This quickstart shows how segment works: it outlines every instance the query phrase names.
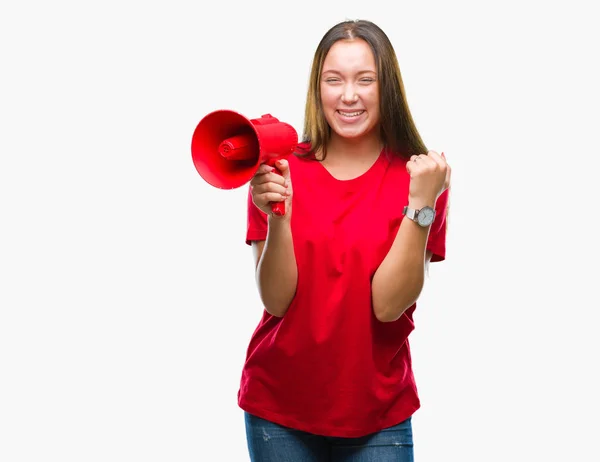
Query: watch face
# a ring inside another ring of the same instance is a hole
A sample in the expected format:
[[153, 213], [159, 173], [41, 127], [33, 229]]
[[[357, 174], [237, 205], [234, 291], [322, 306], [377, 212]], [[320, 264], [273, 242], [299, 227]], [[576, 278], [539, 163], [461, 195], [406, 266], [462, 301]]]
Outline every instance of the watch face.
[[417, 219], [418, 223], [422, 226], [427, 226], [431, 224], [433, 222], [435, 213], [433, 209], [430, 207], [424, 207], [419, 211]]

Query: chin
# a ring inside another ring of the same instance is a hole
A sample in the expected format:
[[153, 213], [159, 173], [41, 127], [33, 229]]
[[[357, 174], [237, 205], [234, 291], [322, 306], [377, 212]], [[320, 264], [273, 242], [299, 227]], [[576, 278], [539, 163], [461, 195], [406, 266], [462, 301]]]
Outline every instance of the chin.
[[350, 129], [341, 127], [336, 127], [335, 133], [342, 138], [349, 139], [355, 139], [359, 138], [364, 137], [369, 134], [370, 131], [366, 128], [354, 128]]

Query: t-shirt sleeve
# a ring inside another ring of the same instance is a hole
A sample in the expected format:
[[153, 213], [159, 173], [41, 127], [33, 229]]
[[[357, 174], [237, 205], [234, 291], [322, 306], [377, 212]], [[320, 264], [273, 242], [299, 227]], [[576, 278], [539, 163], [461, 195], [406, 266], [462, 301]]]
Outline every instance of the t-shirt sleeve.
[[255, 206], [252, 200], [251, 190], [248, 186], [247, 207], [247, 221], [246, 244], [251, 245], [252, 241], [257, 241], [266, 240], [268, 225], [267, 215]]
[[427, 250], [431, 250], [432, 254], [431, 262], [437, 262], [445, 260], [446, 254], [446, 236], [448, 216], [449, 196], [449, 189], [446, 189], [438, 198], [435, 205], [436, 215], [430, 229], [427, 246]]

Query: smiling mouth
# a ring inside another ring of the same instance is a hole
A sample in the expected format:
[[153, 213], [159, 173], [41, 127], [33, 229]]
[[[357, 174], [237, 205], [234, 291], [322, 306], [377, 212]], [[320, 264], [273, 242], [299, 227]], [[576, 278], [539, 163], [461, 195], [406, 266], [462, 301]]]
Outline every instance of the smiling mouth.
[[345, 117], [356, 117], [361, 115], [366, 111], [362, 110], [358, 111], [348, 112], [337, 110], [336, 112]]

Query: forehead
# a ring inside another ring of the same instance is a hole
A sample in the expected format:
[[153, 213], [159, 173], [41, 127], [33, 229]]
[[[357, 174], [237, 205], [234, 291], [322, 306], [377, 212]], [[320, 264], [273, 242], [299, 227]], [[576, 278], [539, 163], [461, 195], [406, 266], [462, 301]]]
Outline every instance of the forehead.
[[331, 47], [323, 63], [323, 72], [335, 70], [339, 71], [346, 70], [353, 71], [376, 70], [375, 57], [368, 43], [361, 39], [354, 39], [352, 40], [339, 40]]

